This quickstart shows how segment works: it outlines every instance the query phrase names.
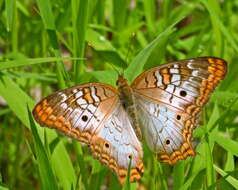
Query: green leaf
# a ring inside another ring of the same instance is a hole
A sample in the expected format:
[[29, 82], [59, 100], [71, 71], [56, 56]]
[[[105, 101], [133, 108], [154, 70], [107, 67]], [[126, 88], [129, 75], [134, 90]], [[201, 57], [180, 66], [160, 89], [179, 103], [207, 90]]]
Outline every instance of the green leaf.
[[49, 57], [45, 58], [35, 58], [23, 59], [8, 61], [0, 62], [0, 70], [13, 68], [23, 66], [28, 66], [30, 65], [43, 63], [59, 61], [68, 60], [78, 60], [81, 58], [61, 57], [62, 58], [56, 57]]
[[99, 81], [102, 83], [110, 84], [114, 86], [118, 76], [118, 73], [114, 70], [106, 70], [102, 71], [97, 71], [89, 72], [89, 74], [93, 76]]
[[[5, 99], [8, 104], [10, 108], [16, 115], [26, 127], [30, 128], [29, 116], [28, 114], [27, 107], [28, 105], [30, 109], [33, 109], [34, 104], [35, 104], [33, 100], [13, 81], [8, 77], [0, 73], [0, 96], [1, 96]], [[76, 178], [72, 164], [63, 143], [61, 141], [56, 147], [52, 155], [52, 164], [55, 171], [56, 171], [57, 179], [62, 182], [62, 187], [63, 185], [64, 189], [68, 189], [76, 182]], [[57, 137], [55, 132], [53, 130], [49, 129], [50, 130], [47, 130], [49, 141], [51, 141]], [[39, 135], [41, 139], [42, 142], [44, 138], [44, 132], [43, 128], [39, 127], [37, 127], [37, 132]]]
[[[212, 95], [211, 102], [216, 102], [220, 105], [226, 107], [231, 107], [232, 110], [238, 110], [238, 101], [234, 102], [238, 97], [238, 93], [234, 92], [226, 91], [218, 91], [216, 92]], [[231, 105], [232, 103], [232, 107]]]
[[167, 28], [165, 31], [158, 35], [156, 39], [154, 40], [149, 44], [142, 50], [137, 55], [132, 61], [128, 67], [125, 71], [125, 76], [130, 83], [136, 76], [137, 76], [142, 72], [143, 68], [154, 49], [162, 40], [170, 35], [175, 30], [174, 27], [181, 19], [180, 19], [168, 27]]
[[[235, 178], [231, 176], [228, 176], [225, 178], [227, 182], [228, 181], [235, 189], [238, 189], [238, 180]], [[221, 176], [225, 176], [229, 174], [214, 164], [214, 168]]]
[[36, 0], [39, 8], [40, 9], [40, 13], [45, 27], [47, 30], [54, 30], [56, 29], [54, 21], [54, 17], [52, 12], [51, 3], [49, 0]]
[[235, 141], [229, 138], [221, 136], [222, 135], [218, 135], [214, 137], [214, 139], [219, 145], [232, 154], [238, 156], [238, 142]]
[[55, 176], [54, 175], [52, 167], [48, 156], [40, 138], [36, 129], [36, 126], [28, 106], [28, 117], [29, 115], [31, 129], [34, 141], [34, 143], [36, 154], [36, 158], [38, 165], [39, 172], [42, 184], [42, 189], [46, 190], [50, 189], [53, 190], [57, 190], [58, 188]]
[[13, 20], [14, 22], [14, 17], [16, 9], [15, 10], [16, 6], [16, 1], [14, 0], [5, 0], [6, 6], [7, 20], [6, 19], [7, 23], [7, 31], [11, 31], [14, 23]]

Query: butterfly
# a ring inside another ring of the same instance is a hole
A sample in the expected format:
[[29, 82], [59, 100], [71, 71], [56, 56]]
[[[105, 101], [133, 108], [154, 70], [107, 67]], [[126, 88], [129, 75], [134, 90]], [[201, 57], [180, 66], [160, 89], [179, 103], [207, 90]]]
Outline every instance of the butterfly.
[[221, 80], [225, 77], [227, 70], [227, 63], [223, 59], [212, 57], [199, 57], [170, 63], [149, 69], [141, 74], [129, 86], [127, 81], [123, 76], [119, 76], [117, 83], [117, 89], [109, 85], [100, 83], [93, 82], [76, 86], [56, 92], [41, 100], [35, 107], [33, 111], [33, 115], [36, 121], [41, 125], [56, 129], [64, 134], [88, 145], [94, 157], [98, 159], [116, 173], [121, 184], [125, 182], [129, 164], [131, 168], [130, 173], [130, 181], [136, 181], [140, 179], [144, 171], [143, 161], [142, 163], [143, 153], [141, 142], [143, 138], [152, 152], [155, 153], [159, 161], [166, 162], [172, 165], [178, 161], [185, 159], [189, 156], [196, 156], [191, 143], [192, 133], [197, 124], [202, 109], [208, 101], [209, 97]]

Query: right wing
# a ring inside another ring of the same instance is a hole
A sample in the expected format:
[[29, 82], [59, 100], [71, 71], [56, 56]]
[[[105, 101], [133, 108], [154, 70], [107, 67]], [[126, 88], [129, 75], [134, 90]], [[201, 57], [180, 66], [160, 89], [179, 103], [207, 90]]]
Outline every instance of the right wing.
[[199, 58], [187, 59], [159, 66], [146, 71], [137, 77], [133, 82], [132, 87], [136, 99], [138, 114], [142, 124], [141, 123], [142, 132], [146, 139], [147, 143], [152, 151], [158, 154], [158, 159], [169, 164], [174, 164], [179, 160], [185, 159], [188, 155], [195, 156], [191, 143], [191, 139], [193, 130], [197, 125], [197, 122], [202, 109], [204, 108], [211, 94], [219, 83], [224, 79], [227, 71], [227, 63], [223, 59], [212, 57], [201, 57]]

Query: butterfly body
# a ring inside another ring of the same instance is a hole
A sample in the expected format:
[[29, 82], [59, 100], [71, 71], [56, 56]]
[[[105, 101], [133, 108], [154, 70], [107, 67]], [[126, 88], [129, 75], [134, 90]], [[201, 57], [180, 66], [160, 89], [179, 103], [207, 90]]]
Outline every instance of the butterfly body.
[[114, 171], [122, 184], [124, 183], [130, 161], [131, 159], [131, 166], [130, 181], [140, 180], [144, 170], [142, 160], [143, 152], [140, 140], [144, 139], [152, 152], [156, 153], [159, 160], [170, 164], [174, 164], [178, 161], [184, 159], [188, 156], [194, 156], [195, 154], [191, 144], [192, 131], [197, 125], [198, 119], [202, 109], [208, 100], [210, 95], [218, 84], [226, 76], [226, 62], [219, 58], [205, 57], [184, 60], [167, 64], [147, 70], [136, 78], [132, 84], [128, 85], [127, 80], [120, 75], [117, 82], [118, 89], [106, 84], [98, 83], [89, 83], [80, 85], [57, 92], [45, 98], [37, 104], [33, 111], [34, 118], [42, 125], [54, 128], [72, 138], [88, 144], [94, 156]]
[[137, 112], [136, 99], [135, 95], [134, 94], [133, 88], [130, 88], [132, 87], [128, 85], [128, 81], [122, 76], [119, 76], [117, 82], [118, 89], [120, 101], [125, 111], [126, 111], [136, 135], [139, 140], [142, 140], [142, 136], [140, 126], [138, 125], [140, 125]]

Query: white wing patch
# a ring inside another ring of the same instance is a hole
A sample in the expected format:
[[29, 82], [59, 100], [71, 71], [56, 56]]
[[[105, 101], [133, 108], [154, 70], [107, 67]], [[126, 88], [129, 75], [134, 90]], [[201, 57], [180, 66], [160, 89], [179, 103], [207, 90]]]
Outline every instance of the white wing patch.
[[131, 158], [131, 173], [130, 180], [133, 181], [138, 180], [141, 176], [143, 172], [143, 166], [142, 159], [143, 153], [141, 145], [136, 136], [134, 132], [127, 114], [123, 108], [120, 104], [118, 104], [111, 116], [107, 120], [104, 124], [100, 131], [93, 137], [91, 144], [91, 148], [94, 156], [98, 157], [101, 162], [106, 164], [117, 173], [118, 176], [121, 183], [124, 183], [128, 168], [130, 160]]

